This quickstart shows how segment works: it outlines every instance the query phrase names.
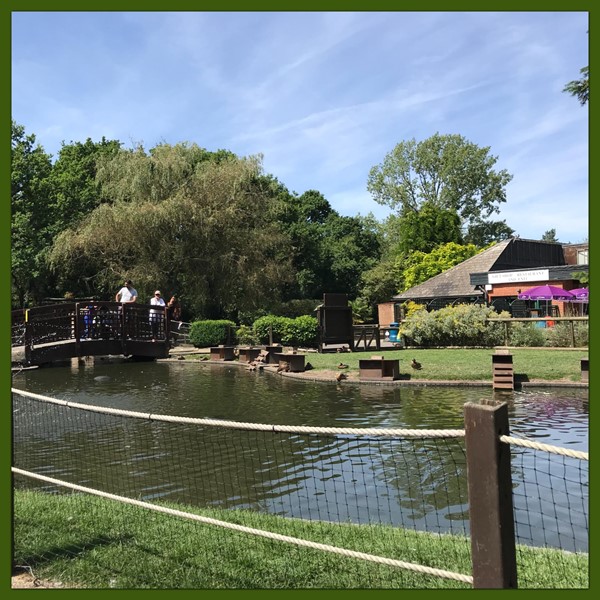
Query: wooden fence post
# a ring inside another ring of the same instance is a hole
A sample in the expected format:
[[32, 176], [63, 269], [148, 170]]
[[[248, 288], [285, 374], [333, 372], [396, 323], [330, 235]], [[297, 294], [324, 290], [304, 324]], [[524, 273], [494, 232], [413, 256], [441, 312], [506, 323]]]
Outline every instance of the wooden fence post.
[[467, 403], [464, 407], [469, 508], [474, 588], [517, 588], [516, 556], [509, 446], [499, 440], [499, 435], [509, 435], [507, 403], [493, 406]]

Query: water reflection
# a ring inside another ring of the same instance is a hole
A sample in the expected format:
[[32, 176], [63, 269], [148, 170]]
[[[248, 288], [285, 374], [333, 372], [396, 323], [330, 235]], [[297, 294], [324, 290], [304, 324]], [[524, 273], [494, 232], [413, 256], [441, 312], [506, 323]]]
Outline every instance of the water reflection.
[[[134, 495], [149, 500], [162, 499], [198, 505], [256, 509], [283, 515], [326, 520], [387, 523], [432, 531], [463, 533], [468, 530], [465, 453], [463, 439], [406, 440], [342, 436], [334, 437], [221, 429], [120, 418], [55, 407], [19, 398], [16, 402], [15, 431], [15, 465], [114, 493]], [[499, 397], [489, 388], [397, 387], [307, 383], [266, 373], [250, 373], [236, 366], [168, 363], [123, 363], [74, 369], [56, 368], [22, 372], [13, 387], [73, 401], [145, 412], [274, 424], [350, 427], [463, 429], [463, 404]], [[543, 543], [538, 528], [557, 529], [556, 520], [567, 523], [569, 542], [564, 542], [560, 526], [551, 543], [578, 549], [587, 543], [587, 492], [580, 494], [575, 523], [565, 520], [564, 507], [573, 507], [572, 489], [581, 479], [562, 458], [544, 457], [544, 476], [535, 453], [516, 449], [513, 469], [516, 507], [527, 511], [528, 518], [516, 527], [526, 543]], [[512, 433], [579, 450], [587, 450], [588, 405], [586, 389], [502, 393], [508, 403]], [[556, 472], [566, 484], [553, 497], [552, 513], [541, 496], [549, 482], [541, 481]]]

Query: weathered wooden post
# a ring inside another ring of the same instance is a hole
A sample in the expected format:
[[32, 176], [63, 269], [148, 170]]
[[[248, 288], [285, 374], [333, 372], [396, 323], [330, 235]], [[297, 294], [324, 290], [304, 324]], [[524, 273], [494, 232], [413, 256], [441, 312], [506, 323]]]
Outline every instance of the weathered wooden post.
[[474, 588], [517, 588], [516, 556], [509, 446], [499, 441], [499, 436], [509, 434], [508, 415], [508, 406], [505, 402], [495, 406], [467, 403], [464, 407], [469, 508]]

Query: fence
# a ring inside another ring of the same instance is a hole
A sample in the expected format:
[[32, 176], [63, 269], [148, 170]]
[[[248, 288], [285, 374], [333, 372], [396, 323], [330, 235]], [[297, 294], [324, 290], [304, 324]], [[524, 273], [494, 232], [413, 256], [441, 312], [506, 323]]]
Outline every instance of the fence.
[[[509, 437], [506, 406], [465, 405], [465, 430], [351, 429], [256, 424], [155, 415], [68, 402], [13, 389], [13, 470], [16, 488], [35, 487], [43, 492], [75, 491], [78, 504], [91, 495], [191, 521], [199, 528], [188, 533], [196, 539], [209, 525], [228, 533], [209, 544], [191, 543], [196, 552], [216, 552], [209, 562], [223, 582], [225, 575], [218, 570], [233, 535], [236, 559], [259, 576], [261, 588], [297, 580], [289, 573], [308, 551], [336, 557], [311, 573], [310, 587], [318, 587], [321, 577], [346, 575], [358, 587], [530, 587], [587, 587], [588, 455]], [[69, 505], [68, 541], [52, 550], [55, 554], [100, 552], [99, 547], [88, 548], [76, 526], [73, 507]], [[136, 539], [141, 533], [126, 530], [133, 518], [126, 512], [113, 526], [112, 540]], [[167, 543], [152, 551], [152, 560], [184, 560]], [[15, 546], [16, 558], [37, 556], [20, 539], [16, 528]], [[260, 538], [269, 544], [266, 564], [256, 562]], [[531, 474], [522, 455], [543, 453]], [[151, 587], [153, 574], [150, 569], [140, 587]], [[261, 515], [277, 515], [277, 522], [259, 520]], [[146, 516], [144, 529], [151, 528], [155, 517]], [[95, 504], [81, 511], [100, 510]], [[323, 588], [333, 585], [325, 578]]]

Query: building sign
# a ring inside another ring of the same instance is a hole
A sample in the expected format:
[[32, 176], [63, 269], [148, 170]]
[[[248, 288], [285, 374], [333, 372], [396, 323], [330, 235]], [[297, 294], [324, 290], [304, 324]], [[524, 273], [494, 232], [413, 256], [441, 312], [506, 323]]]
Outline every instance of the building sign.
[[513, 283], [536, 281], [547, 281], [549, 278], [549, 269], [542, 269], [540, 270], [535, 270], [516, 272], [488, 273], [488, 281], [490, 284]]

